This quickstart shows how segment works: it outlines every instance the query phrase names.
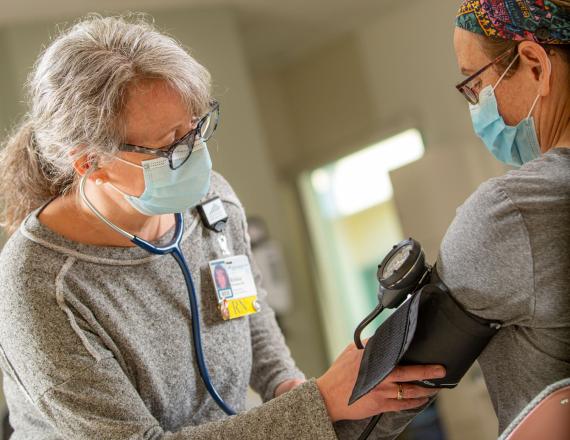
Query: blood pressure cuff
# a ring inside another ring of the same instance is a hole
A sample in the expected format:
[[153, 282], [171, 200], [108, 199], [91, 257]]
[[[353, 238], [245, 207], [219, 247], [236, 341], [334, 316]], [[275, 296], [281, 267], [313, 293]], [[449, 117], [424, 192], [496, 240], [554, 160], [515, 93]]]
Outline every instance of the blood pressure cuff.
[[426, 284], [426, 286], [406, 299], [378, 328], [366, 344], [357, 380], [348, 404], [353, 403], [372, 390], [389, 375], [396, 365], [419, 364], [439, 364], [445, 366], [447, 373], [445, 378], [414, 382], [425, 387], [454, 388], [501, 326], [496, 323], [484, 320], [466, 311], [452, 298], [447, 289], [442, 283]]

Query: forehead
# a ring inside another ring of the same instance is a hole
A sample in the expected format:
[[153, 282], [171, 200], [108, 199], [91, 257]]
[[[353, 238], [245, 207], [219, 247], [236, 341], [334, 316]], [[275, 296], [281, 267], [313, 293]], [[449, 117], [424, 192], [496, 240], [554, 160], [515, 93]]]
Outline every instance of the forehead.
[[456, 27], [454, 33], [454, 47], [459, 68], [470, 71], [474, 71], [490, 61], [483, 51], [482, 49], [481, 42], [485, 37], [463, 29]]
[[159, 127], [163, 132], [165, 128], [175, 126], [181, 123], [188, 123], [191, 117], [189, 110], [179, 93], [164, 80], [154, 79], [143, 79], [131, 84], [127, 90], [125, 98], [125, 105], [123, 112], [128, 131], [143, 132], [150, 132]]

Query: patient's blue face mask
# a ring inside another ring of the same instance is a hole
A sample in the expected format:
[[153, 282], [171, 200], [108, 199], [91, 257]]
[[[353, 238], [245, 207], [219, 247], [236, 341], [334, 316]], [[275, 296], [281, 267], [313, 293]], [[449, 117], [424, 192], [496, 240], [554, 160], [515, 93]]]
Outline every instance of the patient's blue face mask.
[[127, 194], [111, 184], [113, 188], [120, 192], [129, 203], [138, 211], [148, 216], [182, 212], [197, 205], [209, 190], [212, 165], [211, 159], [205, 141], [195, 146], [188, 160], [181, 167], [174, 170], [171, 169], [167, 158], [160, 158], [143, 161], [139, 165], [117, 157], [121, 162], [143, 169], [145, 188], [144, 192], [138, 197]]
[[540, 147], [533, 118], [531, 115], [538, 101], [540, 94], [536, 97], [526, 118], [515, 126], [507, 125], [499, 112], [494, 91], [519, 55], [517, 55], [510, 64], [494, 86], [490, 85], [481, 90], [479, 97], [479, 104], [469, 105], [474, 131], [483, 141], [488, 150], [500, 161], [512, 166], [519, 166], [540, 156]]

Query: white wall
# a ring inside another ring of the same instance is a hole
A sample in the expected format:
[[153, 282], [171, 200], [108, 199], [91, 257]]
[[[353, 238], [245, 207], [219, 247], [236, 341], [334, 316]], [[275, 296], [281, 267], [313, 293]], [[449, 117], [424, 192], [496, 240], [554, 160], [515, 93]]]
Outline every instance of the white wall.
[[414, 2], [408, 7], [396, 8], [391, 15], [363, 28], [358, 34], [359, 45], [362, 55], [363, 67], [378, 119], [387, 122], [396, 115], [411, 115], [412, 123], [420, 128], [426, 145], [426, 155], [424, 159], [397, 172], [393, 176], [398, 192], [396, 196], [406, 234], [412, 234], [422, 241], [434, 258], [439, 243], [458, 205], [484, 180], [505, 170], [487, 151], [473, 133], [466, 101], [453, 87], [460, 79], [452, 46], [453, 20], [459, 3], [455, 0]]

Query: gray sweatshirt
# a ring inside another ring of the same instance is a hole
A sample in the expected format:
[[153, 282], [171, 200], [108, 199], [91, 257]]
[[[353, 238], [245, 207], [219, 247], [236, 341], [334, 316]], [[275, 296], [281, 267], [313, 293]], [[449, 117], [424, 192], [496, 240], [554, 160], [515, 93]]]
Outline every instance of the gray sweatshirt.
[[[7, 242], [0, 257], [0, 365], [4, 374], [4, 388], [14, 432], [12, 439], [236, 439], [290, 438], [295, 439], [335, 439], [336, 435], [314, 379], [255, 409], [245, 412], [246, 393], [249, 384], [267, 401], [272, 398], [276, 386], [284, 380], [304, 377], [294, 364], [260, 286], [259, 272], [253, 267], [262, 308], [258, 314], [223, 322], [216, 308], [217, 302], [208, 269], [208, 261], [223, 257], [215, 233], [204, 227], [194, 211], [187, 213], [182, 249], [189, 263], [199, 296], [203, 345], [212, 380], [222, 397], [241, 414], [227, 418], [209, 396], [197, 371], [191, 340], [190, 315], [186, 287], [179, 268], [171, 256], [155, 256], [139, 248], [101, 247], [76, 243], [56, 234], [38, 222], [37, 211], [29, 215], [20, 228]], [[222, 199], [229, 216], [226, 232], [229, 246], [235, 255], [251, 255], [244, 210], [229, 185], [215, 173], [207, 199], [216, 195]]]

